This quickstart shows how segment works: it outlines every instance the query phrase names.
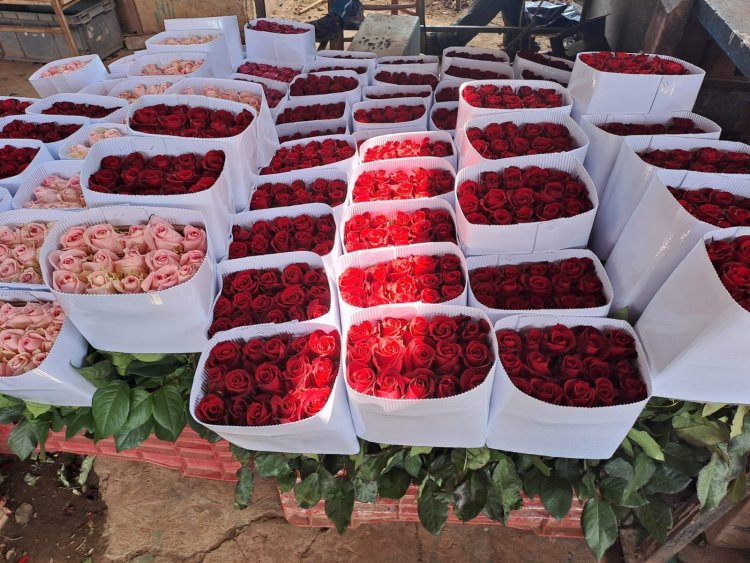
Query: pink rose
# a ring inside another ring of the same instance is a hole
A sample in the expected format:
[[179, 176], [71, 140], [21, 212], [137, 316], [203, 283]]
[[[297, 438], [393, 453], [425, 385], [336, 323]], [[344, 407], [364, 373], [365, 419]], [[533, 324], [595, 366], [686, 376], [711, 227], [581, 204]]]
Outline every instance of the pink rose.
[[65, 313], [63, 309], [59, 304], [55, 302], [48, 310], [48, 312], [53, 322], [61, 325], [65, 320]]
[[5, 258], [0, 264], [0, 281], [8, 282], [12, 282], [16, 281], [17, 277], [21, 270], [20, 266], [16, 260], [12, 258]]
[[[32, 363], [34, 367], [38, 367], [47, 358], [49, 350], [45, 351], [41, 351], [34, 354], [31, 359]], [[50, 347], [51, 350], [51, 344]]]
[[149, 248], [144, 237], [145, 227], [144, 225], [131, 225], [125, 238], [125, 244], [126, 248], [137, 248], [141, 253], [145, 253], [149, 251]]
[[20, 339], [24, 336], [24, 330], [20, 329], [8, 329], [0, 331], [0, 346], [5, 349], [14, 352], [18, 352]]
[[69, 250], [55, 250], [49, 254], [49, 261], [55, 270], [61, 270], [70, 272], [77, 274], [82, 272], [85, 260], [88, 256], [87, 252], [79, 248], [74, 248]]
[[160, 217], [152, 217], [144, 231], [144, 237], [149, 250], [165, 249], [175, 251], [183, 244], [184, 237], [175, 230], [170, 224]]
[[172, 265], [167, 265], [149, 274], [143, 281], [141, 285], [144, 292], [164, 290], [174, 286], [178, 283], [177, 273], [179, 269], [178, 266]]
[[148, 273], [148, 269], [145, 258], [140, 252], [138, 248], [134, 246], [131, 246], [125, 252], [125, 256], [114, 263], [116, 273], [127, 276], [144, 276]]
[[20, 236], [21, 241], [27, 245], [33, 246], [38, 248], [42, 246], [47, 232], [47, 226], [43, 223], [30, 223], [21, 227], [19, 236]]
[[80, 188], [67, 187], [63, 189], [59, 192], [59, 197], [63, 202], [72, 203], [74, 207], [80, 207], [85, 206], [85, 202], [82, 198], [82, 193]]
[[90, 273], [87, 277], [88, 286], [85, 290], [85, 294], [112, 294], [116, 293], [113, 283], [113, 276], [110, 272], [104, 271], [95, 271]]
[[9, 247], [3, 244], [0, 244], [0, 262], [4, 259], [12, 256]]
[[19, 350], [32, 354], [38, 351], [44, 351], [44, 346], [47, 340], [41, 335], [34, 332], [26, 332], [18, 341]]
[[0, 362], [0, 377], [9, 377], [14, 375], [12, 369], [8, 366], [7, 362], [2, 361], [4, 362]]
[[24, 207], [30, 207], [33, 203], [34, 199], [37, 203], [46, 204], [51, 204], [59, 201], [58, 192], [56, 189], [47, 187], [39, 186], [33, 190], [33, 196], [32, 200], [24, 202]]
[[205, 256], [205, 252], [200, 250], [191, 250], [186, 252], [180, 256], [179, 263], [181, 266], [188, 265], [192, 265], [196, 266], [196, 272], [198, 268], [199, 268], [203, 261]]
[[0, 244], [8, 245], [9, 246], [16, 244], [20, 241], [20, 234], [18, 230], [12, 227], [8, 227], [7, 225], [2, 225], [4, 226], [0, 226]]
[[44, 333], [45, 337], [49, 343], [54, 343], [61, 330], [61, 325], [53, 324], [44, 329]]
[[22, 244], [18, 244], [12, 250], [12, 256], [23, 265], [31, 265], [37, 263], [37, 251], [35, 247]]
[[59, 243], [63, 249], [85, 249], [86, 245], [86, 241], [84, 239], [84, 234], [87, 228], [81, 226], [70, 227], [60, 238]]
[[115, 279], [113, 283], [115, 288], [118, 293], [128, 294], [137, 293], [141, 293], [141, 279], [133, 275], [128, 275], [119, 280]]
[[24, 316], [24, 324], [18, 326], [18, 328], [37, 327], [46, 327], [54, 321], [46, 304], [31, 302], [27, 302], [23, 307], [18, 317]]
[[79, 294], [85, 294], [86, 284], [82, 281], [74, 274], [70, 272], [56, 270], [53, 273], [53, 288], [57, 291], [64, 293]]
[[125, 244], [124, 237], [117, 233], [110, 224], [104, 223], [91, 226], [85, 229], [83, 236], [84, 241], [94, 250], [103, 249], [109, 250], [115, 253], [120, 253], [124, 250]]
[[18, 375], [26, 372], [33, 368], [32, 359], [30, 354], [23, 352], [15, 355], [8, 360], [8, 367], [13, 371], [14, 375]]
[[82, 265], [85, 272], [90, 272], [99, 271], [109, 273], [115, 273], [115, 264], [118, 260], [118, 255], [106, 249], [100, 249]]
[[197, 269], [194, 265], [187, 264], [180, 267], [177, 273], [178, 283], [181, 283], [186, 281], [193, 277]]
[[180, 256], [171, 250], [161, 249], [160, 250], [150, 251], [145, 257], [145, 261], [148, 268], [152, 271], [158, 270], [164, 266], [171, 265], [179, 266], [180, 260]]
[[197, 228], [190, 225], [186, 225], [183, 230], [184, 234], [183, 247], [185, 251], [198, 250], [205, 252], [207, 251], [207, 239], [205, 230], [201, 228]]
[[43, 279], [41, 275], [38, 271], [33, 268], [26, 268], [22, 270], [18, 276], [18, 282], [20, 283], [32, 285], [38, 285], [43, 283]]

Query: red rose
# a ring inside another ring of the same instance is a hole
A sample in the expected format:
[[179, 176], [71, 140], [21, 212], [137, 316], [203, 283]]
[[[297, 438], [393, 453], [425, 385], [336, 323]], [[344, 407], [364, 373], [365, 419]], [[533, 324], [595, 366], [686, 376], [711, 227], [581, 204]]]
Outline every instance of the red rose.
[[593, 406], [597, 398], [597, 394], [595, 388], [588, 382], [584, 380], [570, 379], [564, 383], [564, 400], [566, 404], [570, 406], [587, 407]]
[[532, 396], [544, 402], [557, 405], [562, 404], [563, 398], [563, 389], [559, 384], [543, 379], [538, 379], [534, 378], [530, 380], [531, 392]]
[[246, 417], [246, 424], [249, 426], [264, 426], [272, 423], [272, 412], [269, 404], [265, 402], [252, 402], [247, 406]]
[[206, 394], [199, 402], [196, 408], [196, 416], [201, 422], [210, 423], [218, 423], [223, 422], [225, 415], [225, 408], [224, 401], [218, 395], [212, 394]]

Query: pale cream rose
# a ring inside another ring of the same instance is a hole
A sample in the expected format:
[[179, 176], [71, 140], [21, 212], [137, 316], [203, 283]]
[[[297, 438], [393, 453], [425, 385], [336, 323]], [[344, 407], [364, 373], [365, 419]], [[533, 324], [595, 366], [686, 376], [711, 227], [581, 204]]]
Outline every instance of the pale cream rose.
[[90, 145], [92, 145], [101, 140], [104, 138], [104, 130], [102, 129], [97, 129], [90, 132], [88, 138]]
[[77, 159], [84, 159], [89, 151], [89, 147], [82, 144], [73, 144], [70, 148], [66, 156], [70, 158]]
[[78, 294], [84, 294], [86, 287], [86, 283], [79, 279], [77, 275], [71, 272], [63, 271], [53, 271], [53, 287], [54, 289], [63, 293]]
[[115, 273], [126, 276], [131, 275], [139, 277], [145, 276], [148, 272], [148, 268], [146, 264], [145, 256], [140, 253], [137, 247], [131, 247], [126, 249], [124, 257], [115, 262]]
[[86, 206], [81, 187], [69, 187], [60, 191], [59, 196], [63, 203], [62, 207], [71, 208], [81, 208]]
[[125, 136], [120, 130], [114, 128], [110, 128], [105, 131], [104, 136], [106, 139], [117, 138]]
[[116, 232], [110, 223], [101, 223], [86, 228], [83, 235], [83, 239], [93, 250], [104, 249], [109, 250], [115, 253], [122, 253], [125, 247], [125, 237]]
[[18, 244], [11, 251], [11, 255], [23, 266], [29, 266], [37, 263], [37, 248], [23, 244]]
[[39, 249], [42, 245], [48, 229], [47, 225], [43, 223], [34, 222], [21, 226], [19, 235], [21, 240], [24, 244], [36, 246]]
[[142, 281], [141, 286], [144, 292], [164, 290], [174, 286], [178, 283], [177, 273], [180, 267], [173, 265], [169, 265], [152, 272]]
[[32, 207], [34, 203], [45, 204], [51, 204], [60, 201], [59, 193], [56, 189], [48, 187], [38, 186], [32, 191], [32, 198], [28, 201], [24, 202], [24, 207]]
[[128, 275], [120, 279], [114, 279], [113, 284], [117, 292], [125, 294], [141, 293], [142, 291], [140, 278], [134, 275]]
[[113, 283], [114, 277], [111, 273], [103, 271], [96, 271], [90, 273], [87, 277], [88, 286], [85, 291], [86, 294], [112, 294], [116, 293]]
[[45, 350], [47, 351], [41, 351], [34, 354], [31, 359], [32, 363], [34, 367], [37, 367], [42, 364], [43, 361], [47, 358], [49, 350]]

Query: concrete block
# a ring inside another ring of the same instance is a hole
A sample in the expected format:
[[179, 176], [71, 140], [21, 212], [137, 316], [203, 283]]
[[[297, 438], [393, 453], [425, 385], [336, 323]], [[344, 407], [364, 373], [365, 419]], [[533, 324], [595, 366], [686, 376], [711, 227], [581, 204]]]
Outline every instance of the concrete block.
[[420, 53], [421, 41], [419, 18], [415, 16], [409, 16], [382, 14], [375, 13], [367, 15], [359, 30], [351, 43], [349, 50], [356, 51], [370, 51], [375, 53], [379, 56], [397, 56], [416, 55]]

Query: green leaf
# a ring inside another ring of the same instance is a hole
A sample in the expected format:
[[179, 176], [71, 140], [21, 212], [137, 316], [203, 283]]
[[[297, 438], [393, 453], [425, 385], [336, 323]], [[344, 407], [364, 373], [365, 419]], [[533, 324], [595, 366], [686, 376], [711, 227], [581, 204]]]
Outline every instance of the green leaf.
[[698, 497], [702, 511], [708, 511], [716, 507], [723, 499], [726, 496], [729, 483], [731, 479], [731, 468], [718, 453], [713, 453], [710, 461], [699, 473], [696, 487]]
[[179, 436], [186, 424], [185, 402], [181, 394], [174, 385], [167, 385], [155, 391], [152, 396], [153, 416], [159, 426], [167, 432], [169, 437], [168, 441], [175, 441]]
[[730, 439], [735, 438], [741, 435], [743, 431], [744, 424], [744, 420], [745, 416], [750, 408], [750, 406], [746, 405], [739, 405], [732, 420], [730, 431]]
[[657, 464], [654, 474], [643, 490], [648, 494], [675, 494], [680, 492], [686, 488], [692, 481], [690, 477], [665, 464]]
[[643, 526], [646, 531], [655, 539], [661, 543], [665, 543], [667, 539], [667, 534], [673, 523], [671, 509], [663, 500], [655, 497], [650, 497], [645, 505], [635, 508], [634, 511], [636, 516]]
[[604, 468], [608, 476], [622, 479], [628, 481], [633, 478], [633, 466], [625, 460], [621, 458], [615, 458], [605, 464]]
[[595, 477], [593, 473], [587, 470], [580, 482], [577, 488], [577, 495], [579, 502], [583, 502], [596, 496], [596, 488]]
[[31, 414], [33, 418], [37, 418], [43, 415], [51, 410], [53, 406], [46, 404], [41, 404], [33, 402], [26, 401], [25, 405], [27, 411]]
[[252, 498], [254, 487], [254, 475], [252, 470], [248, 467], [243, 465], [236, 471], [237, 481], [235, 486], [234, 503], [235, 508], [241, 510], [248, 507]]
[[627, 481], [617, 478], [607, 477], [600, 482], [600, 488], [604, 499], [613, 505], [633, 508], [647, 504], [646, 498], [638, 492], [630, 491], [625, 491], [628, 485]]
[[253, 452], [244, 449], [240, 447], [230, 443], [229, 445], [230, 451], [235, 459], [242, 465], [247, 465], [253, 456]]
[[444, 480], [449, 478], [454, 475], [454, 471], [451, 459], [448, 455], [440, 455], [433, 460], [428, 467], [428, 473], [437, 481], [441, 482]]
[[411, 482], [411, 476], [404, 469], [396, 468], [381, 475], [377, 482], [377, 489], [381, 497], [392, 499], [399, 499], [404, 496]]
[[654, 459], [660, 461], [664, 461], [664, 455], [661, 448], [651, 435], [644, 431], [643, 431], [634, 428], [629, 431], [627, 436], [630, 439], [641, 447], [645, 454]]
[[558, 476], [566, 479], [571, 482], [571, 484], [577, 483], [580, 478], [581, 468], [581, 460], [564, 458], [557, 458], [555, 461], [555, 472]]
[[701, 417], [707, 417], [717, 412], [728, 405], [724, 404], [718, 403], [706, 403], [703, 408]]
[[415, 456], [411, 457], [407, 457], [404, 461], [404, 468], [410, 476], [414, 478], [418, 478], [422, 468], [422, 461], [421, 456]]
[[512, 460], [507, 455], [501, 454], [497, 455], [497, 463], [492, 474], [492, 487], [495, 494], [499, 500], [502, 508], [502, 520], [503, 524], [507, 524], [508, 518], [511, 510], [521, 507], [522, 500], [520, 495], [523, 485], [522, 481], [516, 470]]
[[153, 408], [152, 396], [148, 391], [138, 388], [134, 388], [130, 390], [130, 410], [128, 417], [122, 430], [126, 432], [141, 426], [151, 419]]
[[297, 502], [301, 508], [306, 509], [310, 508], [318, 504], [321, 500], [322, 494], [321, 476], [317, 473], [312, 473], [294, 486], [294, 491]]
[[745, 417], [743, 424], [743, 430], [738, 436], [731, 438], [727, 450], [730, 455], [737, 457], [741, 457], [750, 453], [750, 417]]
[[126, 376], [128, 366], [133, 362], [135, 358], [132, 354], [113, 352], [108, 353], [109, 357], [110, 355], [112, 365], [119, 376]]
[[410, 448], [408, 456], [411, 457], [424, 454], [430, 454], [433, 448], [425, 446], [414, 446]]
[[633, 477], [629, 480], [624, 492], [624, 496], [628, 496], [641, 488], [648, 483], [654, 473], [656, 468], [654, 463], [649, 458], [647, 455], [641, 453], [636, 456], [635, 462], [633, 468]]
[[363, 481], [359, 478], [355, 477], [353, 482], [354, 486], [356, 500], [363, 503], [375, 503], [378, 498], [378, 483], [373, 481]]
[[746, 489], [746, 475], [745, 471], [740, 471], [738, 475], [732, 482], [729, 488], [728, 497], [732, 503], [737, 503], [741, 501], [745, 497]]
[[0, 394], [0, 412], [4, 409], [20, 405], [22, 406], [25, 404], [23, 400], [8, 396], [9, 395]]
[[296, 484], [297, 480], [297, 476], [293, 469], [291, 474], [281, 475], [276, 478], [276, 482], [277, 486], [281, 492], [287, 492], [292, 490]]
[[150, 354], [131, 354], [134, 359], [144, 362], [148, 363], [157, 362], [163, 359], [167, 354], [160, 354], [152, 353]]
[[546, 477], [534, 467], [532, 470], [524, 474], [522, 479], [524, 491], [530, 498], [532, 498], [540, 494], [540, 490], [543, 482], [546, 481]]
[[631, 457], [635, 456], [634, 450], [631, 442], [626, 435], [626, 437], [623, 440], [619, 447], [619, 448], [623, 450], [627, 456]]
[[487, 502], [484, 508], [485, 515], [491, 519], [506, 525], [510, 515], [505, 512], [501, 499], [496, 493], [493, 487], [489, 488]]
[[100, 388], [94, 393], [92, 401], [92, 410], [97, 430], [102, 437], [106, 437], [120, 431], [128, 418], [130, 405], [130, 390], [127, 384], [123, 381], [112, 381], [105, 386]]
[[549, 477], [552, 473], [551, 469], [543, 462], [539, 456], [535, 455], [530, 455], [528, 456], [524, 456], [529, 458], [532, 463], [544, 476]]
[[573, 495], [572, 486], [568, 480], [555, 475], [544, 480], [541, 485], [540, 490], [540, 497], [545, 508], [556, 520], [562, 520], [568, 513], [572, 505]]
[[490, 460], [490, 450], [485, 446], [481, 448], [470, 448], [466, 450], [466, 469], [471, 470], [475, 470], [483, 468]]
[[325, 505], [325, 511], [327, 516], [334, 524], [337, 530], [341, 534], [350, 525], [355, 498], [353, 482], [347, 477], [336, 477], [333, 489], [326, 498]]
[[462, 521], [467, 521], [472, 519], [478, 515], [484, 507], [487, 501], [488, 491], [488, 480], [486, 472], [483, 469], [470, 471], [462, 482], [456, 488], [453, 493], [454, 507], [454, 514]]
[[675, 442], [671, 442], [664, 448], [665, 464], [671, 468], [691, 477], [695, 477], [703, 466], [704, 464], [697, 459], [695, 450], [682, 444]]
[[260, 476], [272, 478], [294, 474], [286, 458], [281, 453], [259, 453], [254, 458], [256, 470]]
[[697, 415], [686, 412], [681, 412], [672, 419], [672, 424], [678, 437], [695, 446], [702, 447], [707, 447], [729, 441], [729, 430], [725, 424], [714, 420], [705, 419]]
[[81, 408], [70, 420], [66, 420], [66, 439], [70, 439], [79, 434], [82, 430], [91, 431], [95, 429], [95, 421], [94, 421], [92, 409], [88, 408]]
[[119, 452], [137, 447], [140, 445], [150, 436], [153, 429], [153, 421], [149, 419], [141, 425], [123, 432], [118, 432], [113, 435], [114, 439], [116, 451]]
[[601, 559], [609, 547], [616, 541], [618, 534], [618, 529], [617, 520], [611, 506], [604, 501], [598, 498], [593, 498], [586, 503], [582, 515], [581, 521], [587, 543], [597, 559]]
[[36, 419], [32, 419], [28, 420], [29, 425], [33, 428], [36, 439], [37, 438], [40, 451], [40, 458], [44, 460], [45, 452], [45, 445], [51, 425], [51, 422], [47, 417]]
[[96, 388], [102, 388], [106, 386], [111, 382], [116, 379], [116, 374], [113, 369], [112, 363], [108, 359], [104, 359], [91, 366], [83, 367], [78, 367], [72, 366], [77, 372]]
[[22, 460], [27, 459], [35, 449], [38, 443], [38, 439], [34, 428], [27, 419], [22, 419], [11, 431], [8, 438], [8, 446], [10, 450]]
[[447, 520], [448, 512], [448, 501], [444, 494], [433, 480], [427, 479], [420, 489], [418, 497], [418, 514], [420, 521], [425, 528], [434, 535], [438, 535], [442, 530]]
[[400, 450], [394, 454], [389, 457], [387, 462], [383, 470], [383, 473], [387, 472], [396, 467], [401, 466], [405, 455], [405, 450]]
[[25, 410], [25, 406], [23, 402], [7, 406], [0, 408], [0, 424], [16, 423], [23, 415]]

